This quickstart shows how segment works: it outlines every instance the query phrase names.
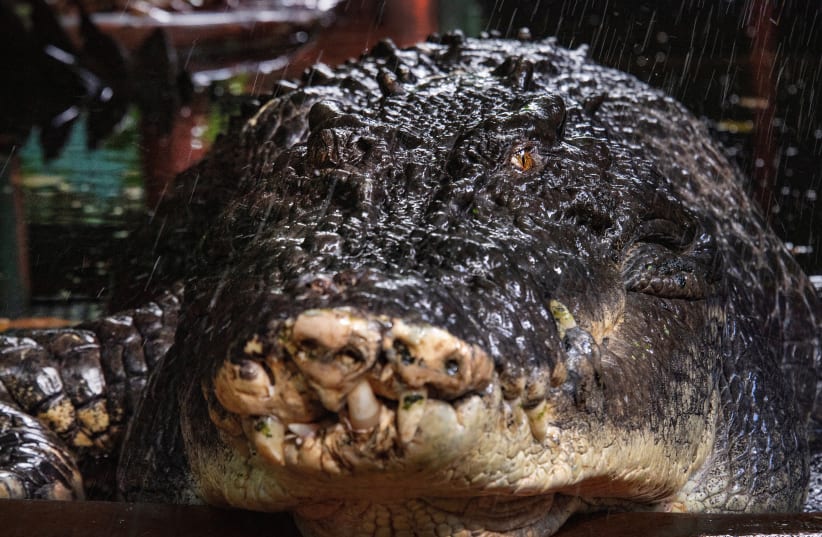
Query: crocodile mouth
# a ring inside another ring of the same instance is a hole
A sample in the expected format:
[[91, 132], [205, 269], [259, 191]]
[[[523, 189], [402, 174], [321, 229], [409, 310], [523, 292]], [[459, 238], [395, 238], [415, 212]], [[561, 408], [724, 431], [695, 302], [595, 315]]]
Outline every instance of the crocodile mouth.
[[231, 464], [224, 461], [202, 487], [209, 502], [267, 511], [293, 510], [303, 534], [314, 536], [374, 534], [377, 529], [388, 534], [515, 536], [553, 533], [578, 507], [578, 498], [551, 490], [544, 485], [573, 478], [562, 463], [550, 466], [557, 476], [529, 475], [523, 459], [543, 450], [544, 431], [529, 425], [529, 414], [520, 404], [504, 399], [493, 359], [482, 349], [434, 326], [383, 316], [364, 315], [348, 308], [308, 310], [242, 342], [203, 387], [211, 419], [231, 449]]
[[507, 378], [485, 350], [435, 326], [343, 308], [308, 310], [292, 318], [271, 322], [268, 328], [241, 341], [202, 386], [211, 421], [216, 425], [220, 440], [215, 446], [191, 446], [188, 451], [201, 496], [210, 503], [264, 511], [292, 510], [307, 535], [372, 535], [370, 528], [408, 522], [412, 534], [428, 535], [431, 521], [444, 524], [442, 535], [514, 536], [552, 533], [573, 513], [600, 502], [667, 506], [706, 459], [714, 438], [707, 420], [695, 415], [685, 426], [691, 436], [664, 442], [650, 429], [622, 428], [602, 419], [594, 383], [598, 368], [593, 337], [579, 327], [565, 307], [552, 300], [551, 311], [566, 352], [566, 367], [555, 367], [546, 383], [555, 391], [531, 395], [523, 377]]
[[[275, 325], [266, 334], [256, 334], [245, 341], [221, 365], [210, 383], [202, 385], [212, 422], [229, 438], [233, 446], [276, 473], [277, 468], [299, 474], [345, 475], [368, 480], [370, 496], [382, 484], [396, 495], [391, 469], [400, 467], [407, 474], [409, 465], [443, 467], [470, 447], [465, 446], [481, 427], [475, 422], [487, 418], [495, 373], [493, 359], [480, 348], [436, 327], [383, 316], [361, 315], [348, 308], [310, 310]], [[414, 478], [407, 484], [425, 487], [430, 494], [430, 487]], [[349, 481], [344, 487], [346, 495], [352, 493]]]

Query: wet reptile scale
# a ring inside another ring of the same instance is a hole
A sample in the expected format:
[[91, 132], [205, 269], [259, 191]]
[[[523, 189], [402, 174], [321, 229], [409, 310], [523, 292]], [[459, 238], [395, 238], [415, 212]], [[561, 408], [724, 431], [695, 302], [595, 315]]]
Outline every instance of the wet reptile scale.
[[[0, 340], [0, 491], [14, 497], [80, 497], [84, 493], [76, 464], [119, 455], [118, 494], [128, 500], [209, 503], [264, 511], [291, 510], [305, 535], [544, 535], [556, 531], [572, 513], [604, 509], [729, 512], [801, 510], [808, 482], [808, 417], [814, 403], [820, 347], [820, 304], [806, 279], [743, 192], [744, 180], [710, 138], [704, 126], [679, 104], [626, 74], [592, 64], [583, 48], [569, 52], [550, 41], [467, 39], [453, 32], [402, 51], [386, 40], [361, 58], [334, 69], [318, 64], [299, 82], [283, 82], [217, 141], [208, 158], [180, 176], [175, 191], [135, 237], [134, 259], [118, 297], [136, 309], [71, 330], [20, 334]], [[163, 297], [146, 317], [137, 296]], [[176, 283], [177, 294], [159, 294]]]

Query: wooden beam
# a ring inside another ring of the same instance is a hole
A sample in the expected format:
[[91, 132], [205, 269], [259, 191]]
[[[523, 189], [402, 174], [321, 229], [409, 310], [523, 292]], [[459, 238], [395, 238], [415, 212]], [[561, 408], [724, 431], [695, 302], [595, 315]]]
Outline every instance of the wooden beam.
[[[65, 502], [30, 500], [0, 500], [0, 535], [7, 537], [222, 537], [247, 537], [254, 536], [299, 537], [299, 532], [288, 515], [278, 513], [270, 514], [197, 506], [103, 502]], [[558, 537], [600, 536], [605, 537], [671, 537], [728, 535], [787, 536], [822, 534], [822, 514], [807, 513], [750, 515], [643, 513], [603, 513], [573, 519], [558, 533]]]

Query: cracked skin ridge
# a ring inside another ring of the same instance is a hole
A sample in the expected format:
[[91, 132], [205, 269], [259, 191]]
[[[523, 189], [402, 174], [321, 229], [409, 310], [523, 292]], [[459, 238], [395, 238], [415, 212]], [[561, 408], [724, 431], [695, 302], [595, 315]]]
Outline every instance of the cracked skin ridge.
[[572, 513], [605, 509], [736, 512], [800, 510], [808, 479], [806, 419], [816, 393], [815, 372], [820, 352], [819, 304], [808, 282], [746, 197], [739, 172], [727, 162], [699, 122], [674, 101], [625, 74], [590, 63], [583, 49], [568, 52], [549, 41], [472, 40], [456, 32], [402, 51], [386, 40], [358, 61], [333, 69], [318, 64], [297, 84], [282, 82], [273, 96], [218, 141], [209, 157], [181, 177], [176, 198], [160, 209], [147, 236], [156, 253], [133, 282], [138, 289], [186, 281], [174, 344], [151, 377], [122, 454], [119, 483], [124, 496], [132, 500], [200, 502], [251, 509], [292, 511], [305, 535], [545, 535], [555, 532]]

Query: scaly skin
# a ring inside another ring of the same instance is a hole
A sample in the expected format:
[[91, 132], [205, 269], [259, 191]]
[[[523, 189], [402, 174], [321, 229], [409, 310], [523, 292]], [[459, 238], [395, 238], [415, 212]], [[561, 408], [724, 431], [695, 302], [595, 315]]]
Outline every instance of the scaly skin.
[[168, 292], [142, 307], [93, 321], [72, 329], [24, 331], [11, 335], [0, 335], [0, 497], [20, 498], [81, 499], [88, 493], [89, 498], [113, 497], [114, 491], [113, 468], [126, 426], [138, 403], [150, 371], [166, 353], [173, 339], [179, 302], [174, 293]]
[[603, 508], [750, 512], [801, 509], [808, 478], [806, 421], [815, 396], [820, 327], [819, 304], [810, 284], [746, 198], [740, 176], [712, 143], [704, 127], [678, 104], [627, 75], [590, 63], [582, 50], [569, 52], [552, 44], [466, 39], [453, 34], [403, 51], [384, 41], [367, 56], [334, 70], [317, 65], [299, 86], [287, 83], [217, 144], [208, 158], [181, 177], [176, 200], [161, 208], [147, 237], [156, 250], [134, 282], [142, 290], [184, 278], [185, 291], [174, 345], [150, 380], [121, 458], [120, 491], [134, 500], [201, 501], [256, 510], [290, 510], [306, 535], [547, 535], [574, 513]]

